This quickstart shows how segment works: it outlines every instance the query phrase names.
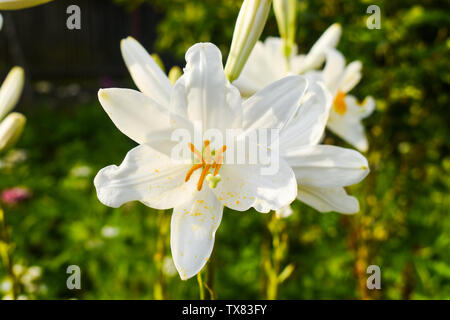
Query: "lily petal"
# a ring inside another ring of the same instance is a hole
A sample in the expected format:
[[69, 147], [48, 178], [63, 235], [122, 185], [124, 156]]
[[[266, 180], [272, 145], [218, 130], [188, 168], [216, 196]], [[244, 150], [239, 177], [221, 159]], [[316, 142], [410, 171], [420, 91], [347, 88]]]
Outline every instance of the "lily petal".
[[160, 209], [169, 209], [190, 199], [195, 192], [195, 184], [198, 179], [198, 173], [185, 184], [185, 177], [191, 165], [174, 163], [170, 158], [163, 154], [156, 151], [145, 145], [141, 145], [129, 151], [125, 158], [120, 166], [113, 165], [106, 167], [99, 171], [94, 180], [94, 184], [97, 190], [97, 194], [100, 201], [105, 205], [116, 208], [129, 201], [140, 201], [153, 208]]
[[288, 76], [269, 85], [256, 93], [250, 98], [243, 102], [243, 128], [247, 133], [261, 128], [282, 129], [297, 112], [301, 100], [308, 86], [308, 82], [306, 78], [301, 76]]
[[313, 94], [300, 107], [297, 114], [294, 117], [280, 134], [280, 146], [282, 150], [298, 147], [304, 145], [314, 145], [318, 144], [324, 132], [328, 118], [332, 101], [332, 97], [328, 89], [321, 83], [315, 82], [311, 82], [306, 95]]
[[299, 73], [303, 73], [309, 70], [318, 68], [324, 62], [325, 58], [326, 51], [330, 48], [336, 47], [339, 41], [342, 32], [342, 28], [339, 24], [335, 23], [328, 28], [321, 36], [312, 47], [309, 52], [304, 59], [302, 67], [294, 71]]
[[363, 119], [371, 115], [375, 109], [375, 101], [373, 97], [369, 96], [364, 99], [362, 103], [359, 103], [355, 96], [349, 95], [347, 95], [345, 100], [348, 110], [348, 112], [347, 112], [349, 116], [356, 117], [360, 119]]
[[336, 93], [338, 89], [339, 91], [342, 78], [345, 68], [345, 59], [343, 55], [338, 51], [334, 49], [328, 49], [326, 53], [326, 63], [323, 72], [323, 77], [325, 85], [328, 87], [333, 94], [337, 94]]
[[[171, 119], [169, 112], [163, 107], [155, 101], [137, 90], [112, 88], [99, 90], [98, 95], [101, 105], [119, 130], [130, 138], [140, 144], [144, 144], [156, 139], [155, 137], [162, 139], [169, 139]], [[166, 133], [161, 136], [161, 132]]]
[[223, 205], [238, 211], [245, 211], [252, 207], [261, 212], [266, 213], [270, 211], [279, 209], [289, 204], [294, 201], [297, 193], [297, 185], [294, 173], [284, 159], [280, 159], [277, 174], [267, 175], [261, 173], [261, 166], [257, 165], [224, 165], [220, 172], [222, 179], [213, 190]]
[[332, 188], [322, 188], [305, 185], [300, 185], [297, 197], [297, 199], [307, 204], [320, 212], [326, 212], [333, 211], [345, 214], [353, 214], [359, 212], [359, 204], [356, 198], [348, 195], [344, 188], [340, 187]]
[[223, 207], [214, 194], [209, 188], [203, 188], [200, 192], [196, 192], [194, 196], [180, 205], [175, 207], [173, 211], [171, 225], [171, 250], [175, 265], [182, 280], [186, 280], [199, 273], [209, 259], [213, 249], [216, 231], [220, 224], [223, 212]]
[[361, 72], [362, 68], [362, 63], [359, 61], [355, 61], [346, 66], [340, 84], [340, 88], [339, 88], [342, 92], [347, 93], [353, 89], [359, 82], [360, 81], [362, 76]]
[[330, 120], [327, 125], [327, 126], [331, 131], [344, 140], [355, 147], [362, 152], [366, 152], [368, 149], [368, 141], [365, 132], [364, 128], [359, 118], [353, 117], [347, 115], [342, 117], [341, 119], [338, 119], [339, 115], [332, 118], [330, 116]]
[[164, 107], [169, 107], [170, 95], [172, 87], [171, 82], [151, 56], [134, 38], [129, 37], [121, 41], [121, 49], [124, 60], [131, 75], [135, 83], [139, 90]]
[[[217, 47], [210, 43], [199, 43], [191, 47], [186, 54], [186, 66], [184, 70], [184, 75], [175, 83], [175, 87], [184, 86], [185, 90], [184, 96], [186, 97], [184, 102], [187, 116], [194, 123], [199, 121], [205, 130], [210, 129], [224, 130], [231, 127], [236, 115], [240, 113], [241, 100], [239, 92], [226, 78], [223, 69], [221, 53]], [[183, 101], [179, 101], [176, 103], [172, 101], [172, 104], [178, 104], [178, 110]], [[183, 91], [179, 88], [176, 88], [177, 91]]]
[[348, 186], [358, 183], [366, 177], [369, 172], [367, 159], [357, 151], [349, 149], [327, 145], [318, 145], [316, 146], [306, 146], [288, 150], [285, 154], [285, 158], [291, 166], [300, 185], [308, 185], [325, 188]]

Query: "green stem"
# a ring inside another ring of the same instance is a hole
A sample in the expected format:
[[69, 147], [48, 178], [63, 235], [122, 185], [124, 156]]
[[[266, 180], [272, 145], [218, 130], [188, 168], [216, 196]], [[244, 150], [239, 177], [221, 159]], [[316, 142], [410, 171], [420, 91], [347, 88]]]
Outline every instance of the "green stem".
[[11, 247], [10, 238], [3, 209], [0, 206], [0, 252], [5, 269], [8, 276], [13, 283], [11, 293], [13, 300], [17, 299], [19, 290], [20, 290], [20, 285], [18, 280], [13, 271], [13, 258], [11, 252]]
[[202, 277], [201, 273], [200, 271], [197, 275], [197, 281], [199, 286], [199, 290], [200, 300], [205, 300], [204, 289]]
[[207, 290], [209, 294], [210, 300], [215, 300], [214, 285], [215, 264], [215, 250], [213, 250], [207, 265], [207, 281], [204, 282], [204, 285]]
[[154, 296], [155, 300], [162, 300], [167, 299], [166, 284], [166, 277], [163, 270], [164, 259], [166, 252], [167, 247], [166, 244], [167, 241], [170, 223], [170, 215], [163, 211], [162, 210], [159, 214], [157, 225], [158, 229], [158, 235], [156, 247], [156, 251], [154, 255], [154, 260], [156, 265], [158, 276], [155, 283], [154, 288]]

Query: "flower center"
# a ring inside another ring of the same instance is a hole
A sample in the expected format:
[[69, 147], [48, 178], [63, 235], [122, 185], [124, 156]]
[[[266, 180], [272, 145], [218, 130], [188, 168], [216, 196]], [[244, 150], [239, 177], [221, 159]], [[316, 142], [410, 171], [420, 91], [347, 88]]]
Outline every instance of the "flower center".
[[[185, 178], [185, 182], [189, 181], [190, 178], [194, 172], [198, 169], [202, 169], [200, 177], [197, 184], [197, 189], [199, 192], [202, 188], [204, 180], [208, 177], [210, 182], [210, 187], [215, 188], [217, 184], [220, 180], [220, 175], [218, 175], [220, 168], [223, 163], [223, 155], [226, 150], [226, 144], [216, 151], [215, 150], [211, 151], [210, 148], [210, 141], [205, 139], [204, 144], [203, 153], [197, 150], [192, 143], [187, 143], [191, 151], [200, 162], [193, 165], [187, 173]], [[213, 174], [211, 176], [210, 170], [213, 170]]]
[[334, 101], [333, 107], [336, 113], [343, 115], [346, 113], [347, 109], [347, 105], [345, 101], [346, 94], [344, 92], [340, 91], [338, 91]]

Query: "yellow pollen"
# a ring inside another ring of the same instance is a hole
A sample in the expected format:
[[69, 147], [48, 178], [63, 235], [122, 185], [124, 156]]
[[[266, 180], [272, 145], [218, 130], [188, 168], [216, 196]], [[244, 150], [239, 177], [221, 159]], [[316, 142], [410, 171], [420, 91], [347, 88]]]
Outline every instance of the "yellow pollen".
[[[214, 177], [218, 174], [220, 168], [223, 162], [223, 154], [226, 150], [226, 144], [220, 149], [216, 152], [215, 150], [211, 151], [210, 148], [210, 141], [205, 139], [204, 144], [204, 155], [199, 151], [195, 147], [192, 143], [187, 143], [191, 151], [201, 163], [194, 164], [187, 173], [185, 178], [185, 182], [189, 181], [190, 178], [194, 172], [198, 169], [202, 168], [202, 171], [199, 180], [197, 184], [197, 189], [199, 192], [202, 188], [205, 179], [209, 173], [210, 169], [214, 169]], [[215, 156], [211, 164], [211, 157], [212, 153]], [[209, 184], [215, 187], [220, 179], [215, 184]]]
[[347, 105], [345, 100], [346, 96], [346, 95], [344, 92], [340, 91], [338, 91], [334, 101], [333, 107], [336, 113], [343, 115], [347, 112]]

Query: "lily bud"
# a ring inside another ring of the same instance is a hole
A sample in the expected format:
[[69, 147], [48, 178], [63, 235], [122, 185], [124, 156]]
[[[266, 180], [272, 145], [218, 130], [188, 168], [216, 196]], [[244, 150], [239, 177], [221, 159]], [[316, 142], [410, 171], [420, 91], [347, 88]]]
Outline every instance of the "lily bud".
[[1, 86], [0, 91], [0, 120], [8, 113], [12, 110], [18, 101], [20, 97], [23, 88], [24, 82], [24, 70], [20, 67], [13, 67], [9, 73]]
[[23, 131], [26, 121], [25, 116], [17, 112], [13, 112], [6, 117], [0, 124], [0, 151], [3, 151], [13, 146], [17, 142]]
[[284, 43], [284, 52], [287, 57], [289, 57], [292, 51], [295, 41], [296, 28], [297, 4], [297, 0], [274, 0], [273, 5], [274, 10], [278, 26], [279, 31]]
[[37, 6], [51, 1], [53, 0], [1, 0], [0, 3], [0, 10], [16, 10]]
[[178, 66], [173, 66], [169, 72], [168, 77], [171, 83], [174, 84], [182, 75], [182, 71]]
[[237, 19], [233, 35], [230, 52], [227, 61], [225, 68], [225, 73], [230, 81], [231, 82], [238, 78], [252, 50], [259, 38], [263, 30], [267, 20], [270, 9], [271, 0], [244, 0]]

